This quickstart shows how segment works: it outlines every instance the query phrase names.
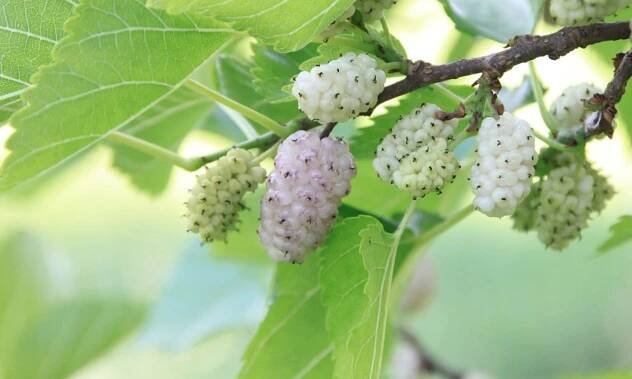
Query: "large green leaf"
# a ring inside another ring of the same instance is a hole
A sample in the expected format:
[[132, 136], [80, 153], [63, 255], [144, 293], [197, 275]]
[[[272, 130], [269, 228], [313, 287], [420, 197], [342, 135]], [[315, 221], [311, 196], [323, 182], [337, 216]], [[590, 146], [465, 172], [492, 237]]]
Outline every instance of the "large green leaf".
[[610, 227], [611, 235], [604, 243], [600, 245], [598, 249], [600, 253], [604, 253], [615, 248], [624, 244], [632, 240], [632, 216], [626, 215], [620, 218], [618, 222]]
[[127, 300], [112, 300], [78, 299], [55, 307], [22, 334], [12, 357], [7, 367], [7, 378], [18, 379], [65, 379], [72, 373], [111, 348], [134, 329], [140, 322], [144, 313], [143, 307]]
[[332, 344], [325, 329], [325, 310], [320, 299], [320, 288], [318, 280], [319, 268], [319, 254], [313, 254], [303, 265], [278, 264], [274, 286], [273, 301], [265, 318], [245, 353], [243, 367], [238, 378], [245, 379], [259, 379], [264, 378], [287, 379], [299, 378], [306, 379], [316, 379], [331, 378], [333, 373]]
[[41, 243], [28, 234], [24, 233], [15, 233], [10, 235], [4, 240], [0, 242], [0, 377], [3, 377], [3, 368], [9, 363], [21, 332], [40, 315], [51, 303], [55, 296], [55, 286], [51, 264], [52, 258], [49, 251], [45, 250]]
[[[203, 117], [208, 114], [211, 107], [210, 101], [187, 87], [181, 87], [176, 91], [164, 98], [160, 102], [132, 121], [121, 128], [122, 131], [171, 150], [176, 151], [187, 134], [202, 121]], [[173, 166], [170, 164], [147, 155], [125, 146], [112, 144], [115, 152], [114, 166], [129, 176], [133, 184], [138, 188], [150, 194], [158, 194], [166, 189]]]
[[75, 0], [2, 0], [0, 4], [1, 15], [0, 22], [0, 125], [4, 123], [10, 115], [22, 106], [20, 96], [30, 85], [31, 76], [35, 73], [38, 67], [51, 62], [51, 52], [56, 43], [64, 36], [63, 24], [70, 15], [75, 4]]
[[35, 79], [36, 87], [24, 93], [24, 97], [30, 105], [13, 116], [12, 123], [17, 129], [7, 144], [13, 153], [5, 160], [0, 178], [0, 189], [7, 189], [43, 173], [101, 140], [110, 132], [119, 129], [157, 104], [176, 90], [191, 72], [206, 61], [212, 53], [223, 45], [233, 33], [218, 22], [186, 15], [170, 16], [147, 8], [138, 0], [89, 0], [76, 7], [77, 16], [68, 21], [66, 28], [69, 35], [54, 50], [54, 64], [43, 68]]
[[266, 285], [269, 278], [269, 268], [261, 265], [227, 262], [210, 256], [207, 249], [195, 242], [190, 244], [177, 265], [160, 298], [154, 306], [140, 338], [143, 343], [156, 345], [173, 350], [184, 350], [214, 334], [217, 334], [230, 328], [237, 328], [245, 326], [254, 326], [263, 316]]
[[[375, 221], [370, 224], [360, 232], [359, 252], [367, 274], [364, 292], [368, 301], [363, 318], [348, 334], [346, 342], [342, 345], [336, 345], [335, 355], [336, 365], [336, 377], [340, 378], [377, 379], [381, 377], [387, 342], [386, 338], [389, 333], [390, 325], [388, 319], [389, 315], [391, 282], [395, 264], [395, 256], [389, 252], [394, 248], [392, 235], [385, 233], [381, 225]], [[346, 317], [342, 314], [337, 314], [338, 319]]]
[[323, 301], [327, 309], [327, 328], [334, 342], [335, 378], [380, 378], [386, 342], [386, 335], [388, 326], [390, 279], [394, 269], [394, 259], [388, 259], [393, 242], [392, 236], [384, 232], [382, 225], [376, 219], [366, 216], [347, 219], [336, 226], [329, 237], [328, 242], [321, 254], [321, 268], [320, 277]]
[[215, 17], [220, 20], [230, 23], [236, 30], [245, 31], [265, 43], [274, 46], [276, 50], [283, 52], [296, 50], [301, 48], [311, 41], [353, 4], [354, 0], [235, 0], [148, 0], [148, 5], [153, 7], [164, 8], [173, 13], [189, 12], [195, 14]]
[[476, 1], [468, 0], [441, 0], [448, 14], [452, 19], [457, 27], [461, 30], [474, 35], [480, 35], [503, 43], [517, 35], [527, 34], [531, 33], [537, 21], [544, 0], [480, 0]]

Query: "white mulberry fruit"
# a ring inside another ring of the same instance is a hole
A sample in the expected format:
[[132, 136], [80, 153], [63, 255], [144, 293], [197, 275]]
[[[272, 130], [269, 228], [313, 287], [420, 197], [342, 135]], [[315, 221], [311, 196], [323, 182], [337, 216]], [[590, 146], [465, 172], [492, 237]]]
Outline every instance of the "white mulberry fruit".
[[497, 119], [489, 117], [483, 121], [477, 138], [478, 142], [478, 160], [473, 166], [470, 180], [470, 184], [475, 195], [474, 204], [475, 208], [485, 214], [492, 217], [501, 217], [512, 214], [518, 205], [529, 193], [536, 160], [536, 154], [532, 129], [526, 122], [506, 112]]
[[247, 192], [254, 192], [259, 184], [265, 180], [266, 173], [264, 169], [257, 164], [253, 162], [253, 157], [251, 153], [242, 149], [232, 149], [224, 156], [220, 158], [212, 165], [206, 167], [205, 172], [198, 176], [187, 204], [187, 216], [189, 220], [189, 230], [199, 234], [204, 242], [210, 242], [214, 240], [225, 240], [228, 232], [235, 229], [239, 213], [244, 207], [242, 199]]
[[262, 199], [261, 210], [261, 225], [258, 231], [260, 239], [274, 260], [302, 263], [308, 254], [323, 243], [330, 228], [337, 216], [338, 208], [342, 198], [350, 192], [350, 180], [356, 175], [356, 166], [347, 144], [339, 140], [328, 137], [322, 139], [314, 132], [299, 131], [286, 138], [280, 146], [275, 161], [275, 169], [270, 175], [267, 182], [267, 191]]
[[397, 3], [397, 0], [356, 0], [355, 5], [362, 14], [365, 21], [369, 22], [378, 20], [382, 18], [385, 10], [391, 7]]
[[550, 0], [549, 14], [554, 22], [561, 25], [573, 25], [582, 24], [600, 21], [605, 17], [631, 4], [630, 0]]
[[314, 66], [309, 72], [303, 71], [296, 78], [292, 90], [292, 94], [298, 101], [300, 109], [312, 120], [324, 123], [333, 122], [342, 122], [358, 116], [376, 105], [378, 95], [383, 91], [386, 78], [384, 71], [378, 69], [376, 61], [365, 54], [348, 53], [338, 59], [333, 60], [326, 64]]
[[590, 216], [594, 194], [593, 190], [594, 180], [583, 165], [574, 163], [567, 166], [559, 167], [551, 170], [542, 185], [540, 204], [537, 210], [537, 222], [536, 227], [539, 239], [547, 246], [555, 250], [563, 250], [574, 240], [580, 237], [582, 229], [586, 227]]
[[412, 193], [416, 197], [422, 197], [433, 191], [440, 192], [446, 182], [451, 182], [455, 178], [460, 165], [448, 147], [448, 142], [453, 139], [452, 134], [458, 124], [458, 120], [441, 121], [435, 115], [441, 109], [433, 104], [426, 104], [400, 119], [388, 135], [382, 139], [376, 151], [376, 157], [373, 162], [373, 166], [380, 178], [397, 186], [402, 189]]
[[584, 128], [584, 123], [587, 117], [593, 112], [585, 106], [585, 102], [589, 100], [596, 94], [602, 92], [599, 88], [591, 84], [585, 83], [568, 87], [562, 93], [552, 104], [550, 108], [550, 112], [556, 121], [559, 128], [559, 138], [562, 139], [574, 138], [576, 134]]

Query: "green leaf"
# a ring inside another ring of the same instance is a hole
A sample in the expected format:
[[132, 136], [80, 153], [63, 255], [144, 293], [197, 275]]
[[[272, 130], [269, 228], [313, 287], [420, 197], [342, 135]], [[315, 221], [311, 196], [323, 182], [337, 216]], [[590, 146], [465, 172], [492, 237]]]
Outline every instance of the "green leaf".
[[9, 117], [23, 105], [20, 96], [30, 85], [31, 76], [35, 73], [38, 67], [50, 63], [52, 49], [64, 35], [63, 24], [70, 15], [75, 4], [74, 0], [24, 0], [20, 1], [3, 1], [1, 6], [2, 12], [0, 19], [0, 70], [0, 124], [1, 126]]
[[202, 64], [232, 36], [230, 30], [218, 22], [190, 16], [170, 16], [144, 7], [140, 0], [90, 0], [77, 6], [77, 15], [68, 21], [66, 28], [69, 35], [54, 50], [54, 64], [41, 69], [35, 80], [36, 86], [23, 94], [29, 105], [12, 117], [12, 123], [17, 129], [6, 145], [13, 153], [5, 160], [0, 178], [0, 189], [8, 189], [24, 181], [38, 176], [93, 145], [110, 132], [121, 128], [174, 92], [198, 66]]
[[624, 244], [632, 240], [632, 215], [625, 215], [620, 218], [618, 222], [610, 227], [611, 237], [599, 246], [598, 250], [600, 253], [604, 253]]
[[394, 269], [394, 260], [388, 260], [393, 241], [392, 236], [384, 232], [382, 225], [376, 219], [366, 216], [346, 219], [335, 227], [328, 238], [327, 244], [321, 253], [321, 265], [320, 278], [323, 302], [327, 309], [326, 327], [334, 342], [335, 378], [380, 378], [386, 341], [387, 321], [390, 303], [388, 293], [390, 289], [389, 279]]
[[351, 330], [362, 320], [369, 302], [364, 290], [368, 277], [368, 273], [364, 267], [362, 250], [363, 240], [360, 233], [371, 225], [380, 224], [377, 220], [368, 216], [357, 216], [359, 217], [346, 218], [332, 229], [328, 237], [327, 242], [320, 255], [320, 276], [321, 296], [323, 303], [327, 309], [326, 326], [336, 344], [334, 349], [336, 354], [338, 347], [342, 348], [346, 342], [347, 337]]
[[52, 270], [52, 256], [37, 239], [27, 233], [17, 232], [10, 235], [0, 243], [0, 377], [2, 377], [3, 368], [9, 363], [21, 332], [47, 309], [55, 297], [55, 289], [54, 274]]
[[477, 1], [465, 0], [441, 0], [447, 13], [459, 29], [470, 34], [483, 36], [503, 43], [507, 42], [514, 36], [531, 33], [537, 21], [540, 9], [545, 0], [507, 0], [503, 1], [493, 0], [481, 0]]
[[278, 264], [274, 284], [273, 301], [264, 320], [260, 325], [244, 356], [243, 366], [239, 376], [240, 379], [259, 379], [264, 378], [287, 379], [295, 378], [310, 379], [331, 378], [333, 373], [332, 344], [325, 329], [325, 309], [320, 300], [320, 288], [318, 279], [319, 269], [319, 255], [314, 253], [303, 265]]
[[347, 30], [328, 39], [326, 43], [320, 44], [317, 49], [318, 54], [300, 64], [300, 70], [309, 70], [315, 66], [320, 64], [324, 64], [349, 52], [360, 53], [364, 53], [373, 57], [380, 65], [384, 61], [378, 58], [379, 52], [377, 45], [369, 38], [367, 33], [355, 27], [349, 27]]
[[263, 315], [266, 295], [265, 291], [270, 272], [269, 268], [258, 265], [227, 262], [210, 256], [207, 249], [194, 242], [186, 250], [176, 267], [161, 296], [153, 307], [148, 321], [140, 337], [140, 341], [145, 344], [154, 344], [167, 349], [182, 351], [214, 334], [233, 328], [248, 326], [255, 326]]
[[55, 307], [30, 328], [23, 333], [19, 341], [7, 368], [8, 378], [47, 379], [61, 379], [66, 378], [75, 371], [107, 351], [133, 330], [140, 322], [144, 313], [143, 307], [127, 300], [110, 300], [78, 299]]
[[[182, 87], [163, 99], [136, 119], [122, 127], [121, 131], [161, 146], [176, 152], [183, 140], [190, 131], [198, 125], [209, 112], [212, 105], [207, 98], [201, 96], [187, 87]], [[112, 144], [115, 154], [113, 163], [120, 171], [129, 176], [132, 183], [141, 190], [153, 195], [160, 194], [166, 189], [173, 166], [167, 163], [128, 147], [116, 144]]]
[[309, 45], [302, 49], [295, 52], [283, 54], [277, 52], [263, 44], [259, 43], [252, 44], [254, 65], [251, 69], [251, 72], [254, 77], [254, 84], [258, 93], [263, 96], [263, 101], [268, 102], [297, 102], [289, 93], [282, 90], [282, 88], [290, 83], [290, 79], [301, 71], [299, 65], [303, 62], [317, 55], [316, 49], [316, 45]]
[[[390, 302], [391, 281], [395, 263], [394, 254], [390, 254], [394, 247], [392, 235], [385, 233], [380, 223], [375, 222], [360, 232], [360, 244], [359, 249], [367, 275], [364, 292], [368, 301], [363, 319], [352, 330], [347, 337], [346, 343], [342, 345], [336, 345], [335, 355], [336, 367], [336, 377], [353, 379], [354, 378], [363, 379], [380, 378], [387, 344], [386, 337], [389, 332], [390, 326], [388, 321]], [[337, 318], [345, 316], [338, 313]]]
[[[214, 69], [215, 87], [223, 94], [228, 97], [262, 113], [283, 124], [302, 115], [298, 109], [296, 102], [291, 102], [272, 104], [265, 99], [257, 92], [254, 84], [255, 78], [251, 72], [253, 65], [229, 54], [221, 54], [217, 57]], [[259, 131], [265, 131], [260, 126]]]
[[148, 0], [148, 5], [153, 7], [164, 8], [173, 13], [187, 12], [205, 16], [211, 16], [231, 24], [234, 29], [241, 31], [247, 31], [250, 35], [282, 52], [298, 50], [310, 42], [317, 36], [353, 4], [354, 0], [286, 0], [282, 1], [274, 0], [241, 0], [237, 1], [215, 0]]

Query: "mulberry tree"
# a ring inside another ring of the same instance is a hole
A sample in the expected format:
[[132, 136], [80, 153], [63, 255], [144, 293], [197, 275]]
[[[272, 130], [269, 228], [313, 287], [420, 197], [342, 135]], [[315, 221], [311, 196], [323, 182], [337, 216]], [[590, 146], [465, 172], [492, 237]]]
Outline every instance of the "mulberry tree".
[[[181, 194], [187, 231], [200, 243], [230, 251], [246, 240], [250, 254], [276, 264], [270, 307], [244, 355], [239, 378], [414, 378], [425, 373], [451, 378], [483, 378], [488, 376], [468, 368], [450, 368], [429, 354], [408, 330], [401, 316], [419, 312], [432, 290], [434, 273], [423, 256], [429, 243], [471, 214], [511, 230], [501, 219], [512, 221], [516, 230], [532, 234], [550, 254], [580, 243], [581, 234], [607, 207], [616, 190], [585, 150], [594, 140], [622, 138], [632, 125], [629, 106], [622, 101], [632, 70], [630, 0], [578, 0], [518, 1], [531, 11], [519, 20], [504, 1], [441, 1], [459, 32], [475, 41], [488, 39], [503, 43], [486, 56], [457, 52], [443, 63], [412, 59], [408, 54], [413, 45], [402, 43], [388, 25], [403, 15], [396, 0], [243, 0], [239, 1], [127, 0], [25, 0], [23, 14], [18, 0], [9, 0], [3, 5], [5, 24], [0, 30], [0, 121], [12, 129], [0, 170], [0, 189], [6, 193], [45, 183], [37, 178], [53, 176], [88, 150], [103, 144], [113, 151], [113, 164], [140, 190], [156, 196], [167, 187], [173, 166], [191, 175], [191, 192]], [[620, 50], [599, 56], [613, 66], [610, 81], [599, 82], [587, 71], [569, 88], [539, 79], [536, 65], [545, 59], [554, 60], [581, 49], [615, 42]], [[222, 126], [214, 132], [232, 141], [198, 155], [179, 155], [179, 146], [198, 132], [208, 134], [209, 125]], [[520, 89], [505, 78], [515, 70], [527, 72]], [[524, 119], [522, 110], [533, 103], [542, 117]], [[480, 19], [477, 5], [499, 18]], [[557, 100], [546, 102], [545, 91], [559, 94]], [[36, 37], [35, 24], [42, 25], [41, 37]]]

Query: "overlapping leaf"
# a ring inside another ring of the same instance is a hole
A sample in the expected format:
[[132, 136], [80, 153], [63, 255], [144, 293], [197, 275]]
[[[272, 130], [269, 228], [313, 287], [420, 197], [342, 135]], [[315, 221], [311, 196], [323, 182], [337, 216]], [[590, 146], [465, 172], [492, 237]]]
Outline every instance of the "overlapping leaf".
[[323, 302], [327, 308], [327, 328], [334, 343], [335, 378], [361, 379], [380, 378], [381, 374], [388, 324], [390, 280], [394, 269], [394, 259], [388, 259], [393, 243], [392, 236], [384, 232], [382, 225], [376, 219], [366, 216], [347, 219], [331, 231], [326, 248], [322, 251], [320, 276]]
[[0, 60], [0, 125], [4, 123], [11, 115], [23, 105], [20, 96], [30, 85], [31, 76], [35, 73], [38, 67], [51, 62], [51, 52], [56, 43], [64, 36], [63, 24], [70, 15], [76, 2], [72, 0], [22, 0], [20, 1], [3, 1], [0, 5]]
[[319, 255], [312, 255], [303, 265], [292, 265], [285, 263], [278, 264], [274, 286], [273, 301], [269, 308], [265, 319], [260, 325], [244, 356], [243, 366], [239, 376], [240, 379], [254, 379], [267, 378], [284, 379], [299, 378], [314, 379], [331, 378], [333, 372], [332, 345], [325, 329], [325, 309], [320, 299], [319, 270]]
[[44, 313], [55, 297], [56, 286], [53, 280], [53, 273], [51, 267], [51, 256], [41, 243], [32, 236], [24, 232], [16, 233], [10, 235], [0, 243], [0, 377], [8, 377], [3, 369], [10, 363], [19, 337], [23, 330]]
[[220, 0], [148, 0], [148, 6], [166, 9], [170, 12], [175, 13], [187, 12], [205, 16], [211, 16], [231, 24], [236, 30], [245, 31], [265, 43], [274, 46], [276, 50], [283, 52], [298, 50], [310, 42], [346, 10], [353, 4], [353, 0]]
[[57, 306], [52, 309], [21, 335], [14, 352], [7, 366], [7, 378], [52, 379], [61, 379], [69, 377], [72, 373], [111, 348], [134, 329], [140, 322], [144, 314], [144, 307], [128, 300], [112, 299], [78, 299]]
[[177, 89], [190, 73], [203, 63], [232, 36], [231, 31], [218, 22], [186, 15], [171, 16], [146, 8], [140, 0], [92, 0], [77, 6], [77, 16], [66, 24], [69, 36], [58, 45], [54, 53], [55, 63], [38, 72], [35, 88], [26, 92], [24, 97], [30, 105], [16, 114], [11, 123], [18, 129], [7, 144], [12, 153], [4, 163], [0, 183], [0, 189], [7, 189], [43, 173], [96, 143], [111, 131], [119, 129], [154, 106]]
[[505, 43], [514, 36], [531, 33], [538, 18], [540, 9], [545, 0], [507, 0], [503, 1], [489, 0], [472, 1], [468, 0], [441, 0], [448, 14], [459, 29], [474, 35], [479, 35]]

